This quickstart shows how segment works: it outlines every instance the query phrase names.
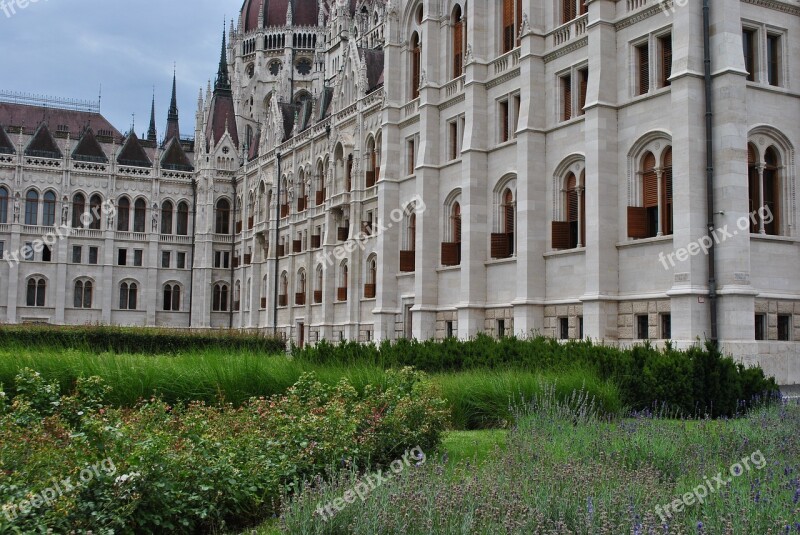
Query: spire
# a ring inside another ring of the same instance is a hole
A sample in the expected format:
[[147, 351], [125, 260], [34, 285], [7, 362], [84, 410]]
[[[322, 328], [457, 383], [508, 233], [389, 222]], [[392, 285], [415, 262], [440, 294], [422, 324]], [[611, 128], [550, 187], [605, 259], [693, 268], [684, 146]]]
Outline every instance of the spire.
[[223, 24], [223, 28], [222, 37], [223, 37], [221, 51], [219, 67], [215, 85], [215, 92], [219, 90], [224, 91], [230, 91], [231, 87], [228, 74], [227, 53], [227, 45], [225, 29], [225, 24]]
[[151, 109], [150, 123], [147, 136], [147, 140], [153, 142], [157, 140], [156, 126], [155, 121], [155, 98], [153, 94]]
[[173, 138], [180, 138], [179, 125], [179, 119], [177, 103], [176, 78], [176, 71], [174, 70], [173, 75], [173, 79], [171, 101], [168, 116], [166, 134], [164, 141], [165, 144]]

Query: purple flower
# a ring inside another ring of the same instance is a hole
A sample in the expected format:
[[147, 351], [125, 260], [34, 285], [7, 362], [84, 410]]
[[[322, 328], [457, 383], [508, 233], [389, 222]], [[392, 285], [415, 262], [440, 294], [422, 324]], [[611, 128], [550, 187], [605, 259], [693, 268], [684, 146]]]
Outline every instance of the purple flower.
[[703, 533], [703, 528], [704, 526], [702, 522], [700, 520], [697, 524], [697, 527], [698, 533]]

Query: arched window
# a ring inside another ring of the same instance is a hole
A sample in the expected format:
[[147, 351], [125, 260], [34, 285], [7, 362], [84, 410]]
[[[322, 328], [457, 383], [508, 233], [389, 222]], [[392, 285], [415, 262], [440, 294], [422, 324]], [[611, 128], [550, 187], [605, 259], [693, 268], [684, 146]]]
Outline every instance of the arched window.
[[305, 305], [306, 289], [306, 277], [305, 270], [302, 269], [298, 271], [296, 283], [295, 305]]
[[86, 208], [86, 199], [84, 195], [80, 193], [76, 193], [73, 197], [72, 206], [72, 228], [84, 228], [83, 216]]
[[177, 215], [177, 235], [184, 236], [188, 235], [188, 229], [189, 209], [188, 202], [183, 201], [178, 204]]
[[179, 284], [167, 284], [164, 286], [163, 297], [163, 311], [180, 311], [181, 299], [181, 290]]
[[140, 198], [135, 201], [134, 206], [134, 220], [133, 231], [141, 233], [145, 231], [146, 209], [146, 201]]
[[173, 206], [172, 202], [168, 201], [163, 201], [161, 208], [161, 235], [168, 235], [172, 234], [173, 220]]
[[749, 202], [751, 213], [764, 214], [765, 217], [751, 217], [751, 232], [769, 235], [781, 235], [781, 197], [780, 156], [775, 146], [769, 146], [764, 153], [763, 162], [759, 161], [758, 152], [752, 142], [748, 147]]
[[515, 206], [513, 193], [510, 188], [506, 188], [503, 192], [501, 198], [499, 214], [500, 219], [499, 224], [499, 232], [491, 234], [491, 258], [510, 258], [514, 253], [514, 237], [515, 215]]
[[563, 199], [561, 207], [561, 221], [553, 221], [552, 233], [553, 249], [573, 249], [584, 246], [586, 240], [586, 197], [583, 190], [583, 182], [586, 175], [585, 171], [580, 171], [580, 179], [570, 170], [563, 179]]
[[44, 226], [54, 226], [56, 219], [56, 195], [53, 191], [48, 191], [44, 194], [43, 201], [43, 220], [42, 222]]
[[130, 200], [126, 197], [121, 197], [118, 202], [117, 212], [118, 210], [117, 219], [117, 231], [126, 232], [130, 230]]
[[464, 53], [466, 38], [466, 25], [462, 15], [462, 10], [460, 6], [456, 5], [452, 14], [452, 23], [453, 27], [452, 38], [452, 67], [453, 79], [463, 75]]
[[4, 187], [0, 187], [0, 223], [5, 224], [8, 222], [8, 206], [9, 194], [8, 190]]
[[226, 199], [221, 199], [217, 201], [215, 215], [215, 233], [220, 234], [230, 234], [230, 202]]
[[323, 278], [323, 268], [321, 264], [316, 267], [316, 280], [314, 290], [314, 303], [322, 303]]
[[416, 251], [416, 229], [417, 223], [416, 212], [410, 214], [408, 221], [408, 247], [410, 251]]
[[34, 190], [29, 190], [26, 195], [25, 214], [25, 225], [38, 225], [38, 219], [39, 197], [38, 193]]
[[288, 276], [286, 272], [282, 272], [280, 279], [279, 288], [278, 302], [278, 306], [288, 306]]
[[316, 174], [316, 205], [321, 205], [324, 201], [326, 197], [325, 184], [325, 174], [324, 170], [326, 166], [321, 162], [318, 163]]
[[364, 290], [364, 298], [369, 299], [376, 297], [377, 264], [377, 257], [374, 254], [367, 259], [366, 280]]
[[97, 230], [101, 229], [101, 219], [102, 215], [101, 210], [102, 200], [99, 195], [95, 194], [90, 199], [90, 214], [91, 220], [89, 226], [90, 229]]
[[46, 302], [46, 288], [47, 284], [44, 278], [33, 277], [27, 280], [27, 288], [26, 303], [28, 307], [44, 307]]
[[449, 241], [442, 243], [441, 252], [441, 261], [443, 266], [453, 266], [460, 265], [461, 257], [461, 210], [459, 202], [454, 202], [451, 207], [449, 212], [448, 237]]
[[411, 86], [410, 90], [411, 100], [417, 99], [419, 97], [420, 85], [420, 79], [422, 55], [422, 47], [418, 32], [415, 31], [411, 38], [411, 59], [410, 63], [411, 73], [410, 80]]
[[228, 309], [229, 292], [228, 285], [223, 283], [218, 283], [214, 285], [212, 304], [212, 311], [217, 312], [226, 312]]
[[628, 233], [631, 238], [648, 238], [657, 236], [659, 232], [659, 177], [656, 168], [656, 157], [648, 150], [641, 159], [641, 164], [639, 173], [641, 177], [641, 202], [640, 206], [628, 208]]
[[233, 311], [239, 311], [241, 303], [241, 281], [237, 280], [234, 287], [233, 307]]
[[348, 297], [348, 276], [349, 274], [347, 262], [346, 261], [341, 264], [340, 268], [339, 277], [339, 285], [337, 289], [337, 301], [347, 301]]
[[521, 0], [502, 0], [502, 53], [508, 53], [519, 44], [519, 31], [522, 21], [522, 4]]
[[122, 310], [136, 310], [137, 306], [138, 287], [135, 282], [124, 282], [120, 284], [119, 307]]
[[414, 272], [416, 265], [416, 212], [413, 206], [409, 206], [405, 214], [405, 225], [404, 232], [402, 239], [400, 254], [400, 272]]
[[74, 308], [78, 309], [82, 308], [85, 309], [89, 309], [92, 307], [93, 289], [93, 284], [91, 281], [77, 280], [74, 286]]

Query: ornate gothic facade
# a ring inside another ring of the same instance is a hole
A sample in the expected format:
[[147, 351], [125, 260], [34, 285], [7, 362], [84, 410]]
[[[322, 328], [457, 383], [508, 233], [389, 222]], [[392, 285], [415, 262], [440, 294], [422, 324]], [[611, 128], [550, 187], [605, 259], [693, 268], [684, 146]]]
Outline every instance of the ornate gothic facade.
[[[61, 219], [75, 224], [70, 237], [0, 268], [0, 316], [6, 322], [97, 323], [275, 329], [298, 343], [344, 338], [362, 340], [540, 333], [559, 338], [589, 337], [618, 345], [645, 339], [687, 345], [716, 334], [724, 349], [746, 362], [759, 362], [783, 384], [800, 384], [800, 257], [795, 155], [800, 139], [800, 7], [790, 0], [710, 0], [711, 144], [707, 148], [702, 3], [625, 0], [247, 0], [224, 40], [217, 79], [198, 100], [194, 140], [180, 138], [174, 99], [164, 140], [156, 141], [155, 124], [143, 139], [119, 133], [96, 113], [52, 110], [34, 113], [20, 105], [0, 104], [0, 234], [7, 260]], [[707, 149], [713, 151], [713, 174], [707, 183]], [[116, 208], [104, 215], [93, 209], [105, 203]], [[714, 271], [707, 260], [713, 240]]]

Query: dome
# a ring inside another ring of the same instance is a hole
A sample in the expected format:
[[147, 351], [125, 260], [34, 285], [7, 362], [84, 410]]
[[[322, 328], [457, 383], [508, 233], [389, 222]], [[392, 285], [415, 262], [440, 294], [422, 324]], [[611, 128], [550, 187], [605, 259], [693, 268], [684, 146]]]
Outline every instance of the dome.
[[291, 1], [294, 26], [316, 26], [318, 19], [318, 0], [245, 0], [241, 12], [241, 18], [243, 22], [244, 32], [250, 32], [258, 29], [259, 12], [263, 4], [264, 22], [264, 27], [286, 26], [288, 8]]

